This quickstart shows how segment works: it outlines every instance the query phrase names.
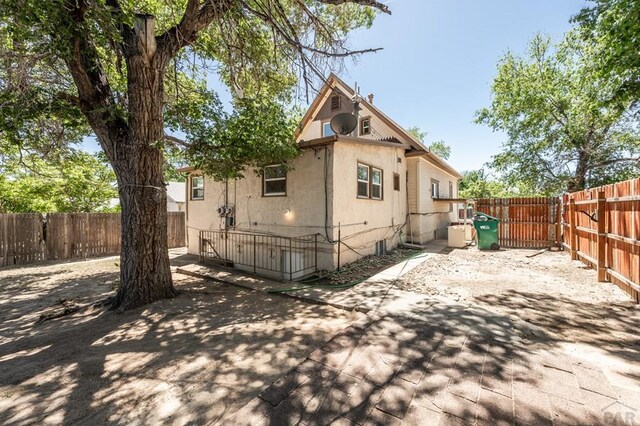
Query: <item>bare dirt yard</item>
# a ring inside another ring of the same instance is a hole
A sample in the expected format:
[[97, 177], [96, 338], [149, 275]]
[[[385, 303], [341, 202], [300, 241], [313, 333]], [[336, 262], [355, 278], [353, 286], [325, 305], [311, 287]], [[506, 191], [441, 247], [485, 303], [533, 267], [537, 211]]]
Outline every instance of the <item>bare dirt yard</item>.
[[[54, 264], [43, 264], [0, 270], [0, 424], [22, 425], [31, 424], [195, 424], [224, 423], [224, 418], [241, 407], [282, 374], [299, 363], [314, 349], [361, 315], [332, 308], [240, 289], [224, 284], [174, 274], [175, 283], [181, 294], [174, 299], [157, 302], [140, 309], [120, 314], [106, 311], [102, 308], [89, 308], [65, 317], [35, 325], [40, 316], [63, 303], [85, 304], [112, 294], [118, 283], [117, 258], [108, 260]], [[175, 265], [181, 261], [179, 257], [172, 260]]]
[[396, 284], [402, 289], [460, 303], [479, 306], [540, 327], [570, 353], [587, 358], [592, 362], [596, 362], [613, 375], [618, 382], [640, 390], [640, 338], [638, 332], [640, 321], [640, 307], [632, 302], [627, 294], [614, 284], [597, 282], [596, 272], [577, 261], [571, 261], [567, 252], [546, 252], [530, 258], [537, 250], [522, 250], [480, 251], [473, 247], [465, 249], [447, 249], [431, 258], [402, 277]]

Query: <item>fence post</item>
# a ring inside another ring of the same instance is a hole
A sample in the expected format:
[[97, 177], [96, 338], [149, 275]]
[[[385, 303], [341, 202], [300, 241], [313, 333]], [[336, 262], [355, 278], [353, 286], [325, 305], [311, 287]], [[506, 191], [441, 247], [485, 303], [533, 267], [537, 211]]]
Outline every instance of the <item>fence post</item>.
[[292, 281], [293, 270], [292, 257], [292, 239], [290, 236], [289, 241], [289, 269], [290, 281]]
[[604, 191], [598, 191], [597, 210], [597, 214], [598, 218], [597, 227], [598, 232], [597, 237], [597, 269], [598, 281], [602, 282], [606, 281], [606, 243], [607, 239], [606, 230], [606, 213], [607, 205]]
[[337, 270], [340, 271], [340, 263], [341, 245], [341, 229], [340, 224], [339, 222], [338, 239], [338, 244], [337, 263]]
[[562, 225], [562, 213], [563, 203], [561, 197], [557, 197], [555, 200], [556, 210], [556, 243], [560, 250], [562, 247], [562, 234], [563, 230]]
[[256, 234], [253, 234], [253, 258], [254, 274], [256, 274], [257, 270], [256, 247], [256, 243], [257, 245], [256, 238]]
[[569, 209], [570, 229], [570, 251], [572, 260], [578, 260], [577, 245], [577, 223], [575, 198], [570, 198], [569, 203], [570, 211]]

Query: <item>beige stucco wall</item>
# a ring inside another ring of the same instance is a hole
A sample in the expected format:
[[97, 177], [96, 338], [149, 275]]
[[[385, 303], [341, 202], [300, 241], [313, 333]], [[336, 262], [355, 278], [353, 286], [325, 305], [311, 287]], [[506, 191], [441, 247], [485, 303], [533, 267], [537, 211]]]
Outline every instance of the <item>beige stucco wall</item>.
[[[395, 248], [405, 231], [404, 225], [406, 218], [406, 168], [407, 160], [404, 156], [404, 148], [346, 142], [338, 142], [335, 146], [335, 156], [333, 166], [333, 172], [337, 182], [334, 191], [334, 208], [333, 213], [334, 239], [338, 238], [338, 224], [340, 224], [341, 236], [345, 243], [359, 253], [365, 255], [374, 254], [376, 241], [387, 240], [387, 249]], [[357, 197], [357, 165], [359, 161], [383, 170], [383, 200], [361, 199]], [[357, 260], [360, 256], [346, 246], [341, 246], [340, 263], [344, 264]], [[398, 173], [400, 177], [400, 192], [393, 189], [393, 173]], [[337, 265], [337, 251], [334, 261]]]
[[[450, 203], [434, 200], [431, 186], [432, 178], [440, 182], [440, 198], [458, 198], [458, 178], [438, 167], [423, 157], [410, 157], [408, 161], [409, 171], [408, 175], [409, 187], [413, 189], [409, 195], [410, 215], [408, 230], [414, 243], [424, 243], [435, 238], [445, 238], [447, 234], [447, 227], [458, 219], [457, 205], [453, 203], [453, 211], [450, 211]], [[453, 189], [450, 194], [449, 187], [451, 181]]]
[[[291, 236], [319, 234], [318, 269], [334, 270], [338, 263], [338, 245], [327, 243], [325, 235], [337, 242], [339, 230], [346, 245], [341, 245], [340, 258], [341, 265], [357, 260], [361, 256], [375, 253], [375, 242], [386, 239], [387, 249], [395, 248], [407, 230], [405, 224], [407, 216], [406, 193], [407, 160], [404, 156], [404, 148], [385, 145], [374, 145], [349, 141], [339, 141], [332, 145], [305, 150], [301, 156], [294, 161], [294, 169], [287, 174], [287, 195], [280, 197], [262, 197], [262, 179], [249, 171], [244, 179], [229, 182], [228, 204], [235, 209], [235, 229], [240, 231], [261, 232]], [[217, 208], [225, 204], [225, 184], [205, 177], [204, 200], [189, 200], [187, 216], [188, 228], [188, 251], [193, 254], [199, 254], [199, 230], [224, 230], [224, 219], [217, 214]], [[383, 200], [357, 199], [357, 162], [363, 162], [383, 170]], [[328, 172], [327, 176], [328, 226], [325, 234], [325, 204], [324, 175], [325, 153], [327, 157]], [[400, 192], [393, 189], [393, 173], [398, 173], [400, 180]], [[359, 253], [350, 250], [347, 245]]]
[[[300, 236], [324, 232], [324, 149], [314, 151], [310, 149], [303, 151], [301, 156], [293, 161], [293, 169], [287, 173], [287, 196], [262, 197], [262, 179], [251, 170], [247, 171], [245, 178], [229, 182], [228, 205], [235, 209], [235, 229], [241, 231], [268, 233], [289, 236]], [[217, 208], [225, 204], [225, 184], [205, 176], [204, 200], [189, 200], [187, 217], [188, 227], [188, 253], [199, 254], [199, 230], [224, 230], [224, 219], [217, 214]], [[320, 269], [330, 269], [332, 262], [331, 249], [322, 244], [322, 237], [319, 248], [325, 252], [317, 257]], [[332, 148], [328, 147], [326, 151], [329, 170], [332, 162]], [[329, 172], [327, 181], [328, 191], [332, 190], [332, 176]], [[329, 196], [329, 215], [331, 215], [332, 201]]]

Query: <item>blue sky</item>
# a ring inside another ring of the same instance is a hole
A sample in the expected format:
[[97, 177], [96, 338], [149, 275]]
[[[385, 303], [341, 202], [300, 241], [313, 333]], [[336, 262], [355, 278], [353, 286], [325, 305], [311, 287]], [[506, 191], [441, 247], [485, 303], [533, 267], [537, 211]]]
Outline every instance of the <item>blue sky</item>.
[[538, 32], [547, 33], [558, 41], [570, 27], [569, 18], [587, 4], [584, 0], [393, 0], [386, 2], [392, 10], [392, 16], [379, 15], [371, 29], [357, 32], [352, 38], [353, 48], [384, 47], [382, 51], [364, 56], [341, 77], [348, 83], [357, 82], [363, 95], [373, 92], [375, 96], [374, 103], [404, 127], [417, 126], [428, 133], [426, 141], [443, 140], [451, 146], [452, 152], [449, 162], [459, 170], [478, 169], [500, 150], [504, 135], [492, 132], [488, 127], [473, 123], [475, 111], [490, 104], [490, 85], [496, 73], [496, 64], [507, 50], [522, 53], [533, 35]]
[[[480, 168], [498, 152], [505, 137], [484, 126], [473, 123], [475, 111], [490, 104], [490, 86], [496, 71], [496, 64], [507, 50], [523, 53], [529, 40], [539, 31], [559, 40], [570, 27], [569, 19], [587, 4], [586, 0], [390, 0], [386, 2], [392, 10], [392, 15], [379, 15], [370, 29], [357, 31], [350, 36], [350, 44], [355, 49], [382, 47], [382, 51], [361, 56], [355, 64], [349, 62], [340, 77], [352, 86], [357, 81], [363, 95], [374, 92], [376, 105], [404, 127], [417, 126], [428, 133], [426, 141], [443, 140], [451, 146], [452, 152], [449, 162], [460, 171]], [[218, 90], [223, 101], [230, 97], [213, 75], [209, 83]], [[95, 141], [87, 141], [84, 146], [91, 151], [97, 149]]]

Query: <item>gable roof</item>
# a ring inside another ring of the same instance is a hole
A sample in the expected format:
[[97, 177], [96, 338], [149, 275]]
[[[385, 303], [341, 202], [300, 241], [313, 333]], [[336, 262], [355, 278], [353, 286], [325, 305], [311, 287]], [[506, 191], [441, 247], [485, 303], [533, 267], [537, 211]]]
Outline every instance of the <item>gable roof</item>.
[[[331, 92], [337, 87], [346, 94], [350, 96], [354, 95], [355, 91], [337, 76], [331, 72], [329, 77], [318, 93], [316, 97], [311, 104], [303, 117], [295, 137], [299, 137], [302, 132], [309, 123], [316, 115]], [[420, 141], [381, 111], [381, 110], [363, 98], [359, 101], [368, 109], [393, 130], [407, 140], [413, 149], [421, 151], [429, 151], [429, 149]]]
[[167, 197], [177, 203], [186, 201], [186, 182], [167, 182]]

